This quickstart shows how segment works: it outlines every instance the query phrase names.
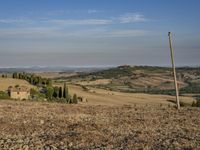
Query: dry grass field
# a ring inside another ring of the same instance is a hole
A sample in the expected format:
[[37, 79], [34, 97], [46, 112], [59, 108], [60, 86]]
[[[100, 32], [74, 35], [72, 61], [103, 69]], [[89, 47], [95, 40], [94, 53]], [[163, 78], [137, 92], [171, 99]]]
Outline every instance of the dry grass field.
[[195, 150], [200, 149], [200, 117], [199, 119], [200, 109], [194, 108], [183, 108], [179, 111], [170, 106], [154, 106], [150, 105], [146, 106], [137, 105], [133, 106], [128, 105], [114, 106], [97, 105], [97, 106], [79, 104], [75, 105], [53, 103], [31, 102], [7, 101], [9, 100], [0, 101], [0, 150], [16, 149], [33, 150], [37, 149], [56, 150], [62, 150], [67, 149], [76, 150], [80, 149], [85, 150], [98, 150], [102, 149], [115, 150], [120, 150], [124, 149], [133, 150], [142, 150], [157, 149], [162, 150], [166, 149], [189, 150]]
[[32, 85], [27, 82], [28, 81], [18, 79], [8, 78], [1, 78], [0, 76], [0, 91], [4, 91], [8, 89], [9, 86], [17, 86], [15, 85], [25, 86], [29, 88], [34, 88], [36, 87]]
[[[106, 90], [95, 88], [90, 88], [90, 90], [89, 91], [85, 91], [82, 87], [73, 85], [68, 85], [70, 94], [72, 95], [76, 93], [77, 95], [87, 99], [88, 101], [87, 106], [88, 104], [95, 105], [121, 105], [128, 104], [126, 105], [139, 104], [159, 104], [157, 105], [163, 104], [167, 104], [165, 105], [172, 104], [173, 106], [173, 103], [168, 101], [176, 100], [173, 98], [175, 97], [164, 95], [155, 95], [151, 94], [135, 93], [129, 93], [117, 92]], [[8, 89], [9, 86], [21, 85], [26, 86], [30, 88], [34, 88], [36, 87], [24, 80], [8, 78], [0, 78], [0, 91], [4, 91]], [[191, 97], [187, 96], [183, 97], [181, 97], [181, 101], [185, 103], [191, 104], [195, 99]], [[55, 82], [55, 86], [61, 86], [64, 84], [56, 83]]]
[[[154, 75], [153, 75], [149, 77], [148, 76], [146, 77], [141, 77], [132, 81], [134, 86], [139, 87], [151, 86], [158, 87], [163, 90], [169, 89], [173, 89], [174, 87], [173, 81], [174, 83], [174, 81], [172, 77], [159, 75], [160, 74], [156, 74]], [[187, 84], [181, 81], [178, 81], [179, 88], [182, 88], [187, 86]]]
[[111, 81], [111, 79], [97, 79], [99, 80], [91, 81], [86, 81], [76, 82], [76, 84], [85, 85], [105, 85], [110, 83]]
[[[70, 94], [72, 95], [76, 93], [77, 95], [87, 99], [88, 101], [87, 106], [88, 104], [95, 105], [122, 105], [127, 104], [125, 105], [142, 104], [151, 104], [158, 105], [162, 104], [165, 105], [169, 105], [169, 104], [173, 105], [173, 103], [169, 101], [173, 101], [175, 100], [175, 96], [161, 95], [156, 94], [156, 95], [151, 94], [137, 93], [129, 93], [117, 92], [106, 90], [95, 88], [90, 88], [89, 91], [85, 91], [82, 87], [74, 85], [68, 85]], [[187, 96], [183, 96], [179, 99], [183, 102], [188, 104], [192, 104], [193, 101], [195, 101], [195, 99], [191, 97]], [[58, 86], [62, 86], [62, 84], [55, 83], [57, 84], [54, 85]]]

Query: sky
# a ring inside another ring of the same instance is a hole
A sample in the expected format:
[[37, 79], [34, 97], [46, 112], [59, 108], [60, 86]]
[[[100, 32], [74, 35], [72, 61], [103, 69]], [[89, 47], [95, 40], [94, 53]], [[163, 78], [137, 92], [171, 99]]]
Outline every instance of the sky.
[[175, 61], [178, 66], [200, 66], [200, 10], [199, 8], [200, 4], [199, 0], [145, 0], [0, 0], [0, 67], [18, 67], [41, 66], [114, 66], [127, 64], [132, 65], [145, 65], [170, 66], [170, 54], [168, 38], [168, 31], [172, 32], [173, 41], [173, 45], [175, 52]]

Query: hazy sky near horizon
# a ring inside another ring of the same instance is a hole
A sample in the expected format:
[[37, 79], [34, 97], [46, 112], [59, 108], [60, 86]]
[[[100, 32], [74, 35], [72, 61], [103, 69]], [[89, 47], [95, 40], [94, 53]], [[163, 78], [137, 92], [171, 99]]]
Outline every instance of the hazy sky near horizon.
[[170, 53], [168, 43], [168, 31], [172, 31], [176, 60], [176, 64], [181, 66], [200, 65], [200, 8], [200, 0], [169, 0], [165, 1], [157, 0], [0, 0], [0, 67], [39, 66], [100, 66], [128, 64], [139, 65], [170, 65]]

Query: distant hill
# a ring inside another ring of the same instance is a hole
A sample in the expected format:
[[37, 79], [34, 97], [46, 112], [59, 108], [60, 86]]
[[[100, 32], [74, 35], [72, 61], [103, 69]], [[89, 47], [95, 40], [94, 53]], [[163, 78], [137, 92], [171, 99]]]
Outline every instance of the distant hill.
[[[131, 66], [126, 65], [113, 68], [103, 70], [89, 73], [80, 73], [75, 76], [65, 78], [66, 80], [80, 85], [90, 86], [116, 91], [131, 92], [141, 92], [159, 94], [167, 94], [174, 95], [174, 87], [173, 76], [171, 68], [167, 67], [142, 66]], [[177, 75], [179, 87], [182, 95], [183, 94], [187, 93], [191, 93], [200, 94], [200, 68], [198, 67], [194, 68], [190, 67], [181, 67], [177, 69]], [[109, 79], [109, 82], [105, 83], [105, 79]], [[98, 84], [97, 84], [93, 81], [98, 81]], [[101, 84], [101, 79], [104, 83]]]

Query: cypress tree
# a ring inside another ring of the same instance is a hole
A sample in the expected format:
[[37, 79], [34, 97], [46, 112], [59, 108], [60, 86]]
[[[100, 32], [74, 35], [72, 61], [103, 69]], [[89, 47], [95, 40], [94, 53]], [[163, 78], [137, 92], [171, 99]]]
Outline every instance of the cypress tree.
[[68, 96], [68, 89], [66, 85], [66, 83], [64, 83], [63, 96], [63, 98], [67, 98]]
[[54, 92], [53, 97], [58, 98], [59, 96], [59, 88], [58, 87], [54, 87]]
[[59, 90], [59, 98], [62, 98], [63, 96], [62, 91], [62, 87], [60, 87]]

